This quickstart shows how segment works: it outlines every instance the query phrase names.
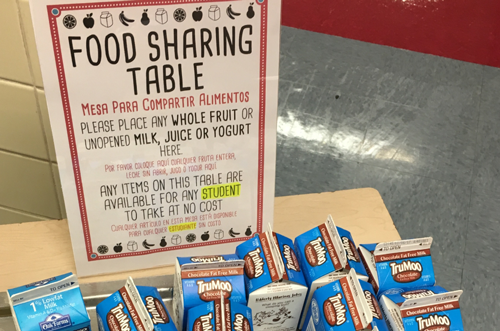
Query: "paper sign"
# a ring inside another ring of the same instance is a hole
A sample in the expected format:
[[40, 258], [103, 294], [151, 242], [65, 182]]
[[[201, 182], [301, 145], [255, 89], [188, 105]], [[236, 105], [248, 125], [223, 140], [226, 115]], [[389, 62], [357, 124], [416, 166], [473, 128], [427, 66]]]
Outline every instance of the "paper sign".
[[280, 16], [281, 2], [277, 0], [190, 1], [184, 0], [93, 2], [76, 3], [69, 0], [30, 0], [48, 107], [76, 263], [79, 276], [151, 267], [173, 263], [176, 256], [232, 253], [236, 245], [261, 229], [264, 223], [273, 223]]

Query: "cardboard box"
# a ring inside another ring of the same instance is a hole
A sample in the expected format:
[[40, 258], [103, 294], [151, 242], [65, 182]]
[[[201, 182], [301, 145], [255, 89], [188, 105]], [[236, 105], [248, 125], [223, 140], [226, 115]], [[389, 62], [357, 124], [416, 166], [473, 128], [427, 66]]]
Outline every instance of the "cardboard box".
[[432, 287], [424, 287], [407, 291], [400, 289], [389, 290], [381, 294], [380, 299], [381, 307], [386, 317], [389, 330], [394, 331], [462, 331], [464, 330], [459, 304], [459, 299], [463, 291], [459, 290], [457, 291], [449, 292], [438, 286]]
[[252, 331], [252, 312], [250, 308], [240, 304], [234, 303], [222, 296], [221, 298], [198, 306], [190, 309], [188, 313], [187, 331]]
[[157, 289], [153, 287], [145, 286], [136, 286], [130, 277], [123, 287], [97, 305], [96, 309], [99, 331], [121, 331], [125, 330], [130, 331], [176, 331], [176, 328], [167, 310]]
[[71, 273], [66, 274], [16, 288], [7, 291], [15, 326], [18, 331], [30, 331], [34, 330], [53, 331], [57, 331], [90, 330], [90, 319], [86, 310], [83, 299], [76, 276]]
[[231, 254], [227, 255], [218, 255], [187, 257], [181, 257], [177, 258], [174, 278], [174, 292], [173, 296], [174, 318], [178, 330], [185, 330], [187, 326], [187, 314], [189, 309], [208, 302], [219, 299], [221, 294], [227, 299], [234, 303], [247, 304], [246, 297], [244, 279], [243, 275], [244, 261], [238, 258], [236, 254]]
[[363, 293], [371, 312], [372, 316], [371, 329], [374, 331], [388, 331], [387, 324], [376, 295], [374, 290], [371, 284], [363, 280], [359, 280]]
[[372, 315], [354, 270], [351, 270], [348, 275], [336, 281], [326, 285], [315, 291], [307, 314], [305, 320], [304, 328], [308, 331], [326, 331], [330, 330], [341, 331], [357, 331], [367, 329], [372, 321]]
[[297, 329], [300, 317], [306, 297], [308, 289], [291, 239], [270, 231], [259, 234], [236, 247], [236, 254], [245, 261], [245, 281], [248, 297], [248, 305], [253, 311], [254, 331], [293, 331]]
[[369, 276], [369, 281], [377, 292], [382, 292], [389, 289], [398, 288], [408, 289], [414, 287], [420, 287], [433, 286], [435, 283], [435, 278], [430, 249], [432, 242], [432, 237], [413, 239], [390, 242], [375, 244], [364, 244], [360, 245], [359, 250], [361, 257]]
[[348, 271], [344, 269], [347, 263], [346, 252], [342, 244], [340, 236], [331, 216], [329, 215], [326, 222], [296, 237], [294, 244], [298, 259], [309, 289], [299, 324], [299, 330], [303, 327], [304, 322], [313, 294], [318, 288], [343, 277], [347, 275]]
[[365, 281], [368, 281], [369, 277], [362, 262], [352, 236], [350, 232], [340, 227], [337, 227], [337, 230], [341, 239], [342, 244], [345, 250], [346, 254], [347, 263], [345, 267], [346, 270], [354, 269], [356, 271], [358, 279]]

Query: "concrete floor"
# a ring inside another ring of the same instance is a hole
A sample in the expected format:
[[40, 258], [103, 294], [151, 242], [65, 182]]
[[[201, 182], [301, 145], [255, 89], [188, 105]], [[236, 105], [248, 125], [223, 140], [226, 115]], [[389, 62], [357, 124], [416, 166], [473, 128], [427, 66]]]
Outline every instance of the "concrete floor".
[[402, 238], [429, 236], [434, 238], [432, 252], [438, 285], [450, 290], [461, 289], [465, 292], [460, 302], [466, 330], [493, 330], [500, 307], [496, 293], [500, 291], [500, 260], [497, 256], [496, 244], [500, 231], [500, 69], [292, 28], [282, 27], [276, 185], [276, 195], [281, 196], [366, 187], [372, 187], [379, 190]]

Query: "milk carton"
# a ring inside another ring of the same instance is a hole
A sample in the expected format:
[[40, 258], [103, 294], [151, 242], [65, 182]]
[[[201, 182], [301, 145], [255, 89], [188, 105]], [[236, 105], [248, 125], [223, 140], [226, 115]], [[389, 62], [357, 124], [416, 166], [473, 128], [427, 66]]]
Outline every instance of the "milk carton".
[[387, 325], [378, 301], [374, 290], [371, 284], [363, 280], [359, 280], [360, 285], [367, 303], [372, 315], [373, 321], [372, 319], [371, 326], [372, 330], [377, 331], [388, 331]]
[[245, 261], [245, 282], [248, 294], [248, 306], [253, 310], [254, 331], [269, 331], [273, 330], [288, 331], [293, 331], [297, 329], [301, 312], [305, 301], [308, 289], [291, 239], [270, 231], [259, 234], [236, 247], [236, 254]]
[[173, 296], [174, 320], [177, 326], [178, 330], [185, 330], [187, 325], [187, 314], [189, 309], [208, 302], [219, 299], [221, 294], [227, 299], [234, 303], [247, 304], [246, 297], [244, 279], [243, 275], [244, 261], [238, 258], [236, 254], [230, 254], [228, 255], [220, 255], [185, 257], [181, 257], [177, 258], [174, 278], [174, 292]]
[[320, 287], [346, 276], [349, 272], [344, 269], [347, 263], [346, 252], [343, 246], [337, 228], [329, 214], [326, 222], [296, 237], [294, 244], [298, 259], [309, 289], [299, 325], [300, 330], [302, 327], [314, 292]]
[[176, 328], [165, 306], [159, 293], [156, 288], [147, 286], [136, 286], [130, 277], [123, 287], [97, 305], [96, 309], [99, 331], [121, 331], [125, 330], [130, 331], [176, 331]]
[[71, 331], [75, 330], [90, 331], [90, 319], [86, 310], [78, 282], [77, 277], [71, 273], [70, 273], [11, 289], [7, 291], [10, 304], [15, 325], [18, 331], [30, 331], [34, 330], [51, 331]]
[[357, 331], [367, 329], [372, 321], [372, 315], [364, 296], [361, 287], [354, 270], [351, 270], [347, 276], [326, 285], [316, 290], [311, 301], [311, 306], [306, 316], [304, 327], [308, 331]]
[[252, 324], [252, 312], [250, 308], [240, 304], [234, 303], [222, 296], [221, 298], [198, 306], [190, 309], [187, 318], [187, 331], [253, 331]]
[[368, 281], [369, 278], [364, 266], [359, 255], [355, 244], [352, 236], [350, 232], [340, 227], [336, 227], [338, 232], [343, 246], [345, 250], [346, 254], [347, 263], [345, 267], [346, 270], [353, 269], [356, 271], [358, 279], [365, 281]]
[[430, 249], [432, 242], [432, 237], [425, 238], [405, 240], [375, 244], [360, 245], [359, 250], [362, 260], [369, 275], [369, 280], [376, 292], [382, 292], [389, 289], [396, 288], [406, 288], [431, 286], [435, 284], [435, 278]]
[[380, 296], [380, 303], [386, 318], [389, 330], [394, 331], [464, 331], [459, 304], [459, 299], [463, 291], [459, 290], [457, 291], [449, 292], [438, 286], [432, 287], [423, 287], [410, 290], [394, 289], [383, 292]]

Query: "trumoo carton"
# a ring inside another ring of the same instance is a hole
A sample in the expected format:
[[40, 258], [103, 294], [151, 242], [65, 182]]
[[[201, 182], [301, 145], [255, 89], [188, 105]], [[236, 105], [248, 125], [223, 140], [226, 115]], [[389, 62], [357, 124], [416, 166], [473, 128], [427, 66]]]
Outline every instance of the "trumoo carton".
[[348, 272], [345, 268], [347, 263], [346, 252], [342, 244], [340, 236], [331, 216], [329, 215], [326, 222], [296, 237], [294, 245], [297, 256], [309, 289], [299, 324], [299, 329], [302, 328], [313, 294], [318, 288], [345, 276]]
[[362, 262], [355, 244], [352, 236], [350, 232], [340, 227], [336, 227], [338, 232], [343, 246], [346, 252], [347, 263], [345, 267], [346, 270], [353, 269], [356, 271], [358, 279], [368, 281], [369, 277]]
[[359, 251], [361, 257], [369, 276], [369, 281], [377, 292], [382, 292], [389, 289], [398, 288], [406, 289], [416, 287], [434, 286], [435, 282], [435, 278], [430, 249], [432, 242], [432, 237], [425, 238], [405, 240], [375, 244], [360, 244]]
[[235, 254], [228, 255], [215, 255], [205, 256], [183, 257], [177, 258], [174, 277], [173, 312], [175, 322], [179, 331], [186, 329], [187, 323], [187, 315], [189, 309], [205, 303], [220, 299], [221, 294], [227, 299], [234, 303], [247, 304], [243, 274], [244, 262]]
[[248, 306], [253, 310], [254, 331], [295, 331], [298, 327], [299, 319], [306, 297], [308, 289], [291, 239], [270, 231], [259, 234], [236, 247], [236, 254], [245, 261], [245, 282], [248, 295]]
[[388, 331], [387, 325], [378, 301], [374, 290], [371, 284], [365, 281], [359, 280], [360, 285], [367, 303], [372, 315], [372, 319], [371, 326], [372, 330], [377, 331]]
[[252, 312], [250, 308], [240, 304], [234, 303], [222, 296], [221, 298], [198, 306], [190, 309], [188, 313], [187, 321], [187, 331], [252, 331]]
[[136, 286], [130, 277], [123, 287], [97, 305], [96, 309], [99, 331], [176, 331], [175, 325], [171, 319], [166, 307], [163, 302], [161, 296], [156, 288], [147, 286]]
[[51, 331], [71, 331], [75, 330], [90, 331], [90, 319], [86, 310], [76, 275], [69, 273], [63, 275], [51, 278], [12, 289], [7, 291], [15, 326], [18, 331], [30, 331], [34, 330]]
[[361, 287], [354, 270], [351, 270], [348, 275], [316, 290], [311, 301], [311, 306], [306, 316], [304, 327], [308, 331], [356, 331], [368, 329], [372, 320], [372, 315], [364, 296]]
[[464, 331], [459, 304], [459, 299], [463, 291], [459, 290], [458, 291], [448, 292], [441, 287], [437, 286], [425, 287], [410, 290], [394, 289], [386, 291], [380, 295], [380, 303], [386, 318], [389, 330], [394, 331]]

